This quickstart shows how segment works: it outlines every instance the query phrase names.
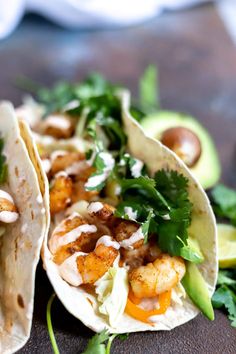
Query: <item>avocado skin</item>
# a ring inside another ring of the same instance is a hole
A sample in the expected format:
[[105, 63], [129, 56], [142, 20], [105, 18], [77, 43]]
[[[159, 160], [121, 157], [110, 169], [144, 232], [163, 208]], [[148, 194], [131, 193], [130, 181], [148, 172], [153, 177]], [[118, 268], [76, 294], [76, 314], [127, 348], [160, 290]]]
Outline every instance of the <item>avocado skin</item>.
[[182, 283], [188, 295], [194, 303], [209, 320], [214, 320], [214, 312], [209, 294], [206, 283], [197, 267], [194, 263], [187, 262], [186, 267], [186, 272], [184, 278], [182, 279]]
[[215, 145], [208, 131], [192, 116], [182, 113], [171, 111], [160, 110], [147, 116], [142, 119], [141, 124], [146, 134], [155, 139], [160, 140], [164, 131], [170, 128], [179, 127], [187, 128], [197, 135], [201, 143], [202, 151], [200, 158], [194, 166], [188, 168], [199, 181], [204, 189], [210, 188], [216, 184], [220, 177], [221, 169], [219, 158]]

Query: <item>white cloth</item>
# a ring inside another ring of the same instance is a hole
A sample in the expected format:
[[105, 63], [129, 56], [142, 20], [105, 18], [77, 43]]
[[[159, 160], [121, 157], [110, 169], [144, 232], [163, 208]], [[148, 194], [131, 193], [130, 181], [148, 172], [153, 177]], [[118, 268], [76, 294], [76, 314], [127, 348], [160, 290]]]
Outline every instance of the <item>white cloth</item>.
[[69, 28], [93, 28], [115, 26], [123, 26], [135, 24], [146, 20], [158, 14], [165, 9], [174, 10], [199, 3], [205, 2], [208, 0], [6, 0], [0, 0], [0, 39], [9, 35], [18, 25], [24, 13], [28, 11], [38, 13], [60, 24]]

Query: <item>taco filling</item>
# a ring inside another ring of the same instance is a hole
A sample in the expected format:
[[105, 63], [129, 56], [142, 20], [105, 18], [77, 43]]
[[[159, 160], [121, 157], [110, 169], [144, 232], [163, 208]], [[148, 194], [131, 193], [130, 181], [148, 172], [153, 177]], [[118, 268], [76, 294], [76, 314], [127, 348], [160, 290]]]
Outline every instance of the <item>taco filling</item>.
[[[195, 316], [197, 312], [188, 295], [202, 312], [212, 319], [213, 315], [210, 299], [215, 283], [216, 272], [215, 247], [215, 229], [214, 218], [205, 195], [183, 164], [167, 149], [160, 144], [147, 138], [133, 118], [129, 116], [128, 108], [121, 104], [123, 95], [118, 93], [116, 89], [104, 84], [102, 92], [91, 89], [91, 81], [88, 81], [91, 91], [89, 97], [64, 103], [63, 109], [59, 104], [55, 112], [47, 112], [49, 105], [45, 104], [45, 113], [44, 120], [38, 121], [36, 126], [38, 146], [44, 168], [50, 184], [50, 210], [52, 219], [49, 240], [45, 243], [44, 262], [50, 279], [59, 297], [66, 305], [68, 309], [90, 327], [98, 331], [105, 327], [122, 332], [152, 329], [169, 329]], [[211, 270], [208, 276], [200, 275], [205, 292], [208, 309], [204, 310], [203, 306], [198, 304], [188, 280], [189, 264], [199, 264], [203, 274], [207, 274], [206, 268]], [[212, 250], [208, 252], [204, 244], [204, 236], [212, 242]], [[76, 295], [84, 309], [75, 309]], [[179, 318], [175, 324], [171, 322], [174, 311]], [[198, 222], [202, 224], [199, 228], [200, 236], [195, 228]], [[158, 326], [159, 321], [165, 323], [162, 327]], [[134, 146], [141, 151], [138, 155]], [[167, 320], [163, 317], [167, 312]], [[124, 326], [124, 321], [130, 325]]]

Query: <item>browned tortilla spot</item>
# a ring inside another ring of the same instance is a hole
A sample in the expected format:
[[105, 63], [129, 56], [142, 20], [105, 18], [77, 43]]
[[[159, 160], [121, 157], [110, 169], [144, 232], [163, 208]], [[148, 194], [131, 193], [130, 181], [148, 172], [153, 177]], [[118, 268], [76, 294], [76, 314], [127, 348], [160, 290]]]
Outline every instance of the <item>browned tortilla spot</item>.
[[17, 302], [19, 306], [19, 307], [24, 308], [25, 307], [23, 298], [19, 293], [17, 296]]
[[34, 213], [35, 212], [31, 211], [31, 215], [32, 221], [34, 218]]
[[19, 172], [17, 167], [15, 167], [15, 173], [16, 177], [19, 177]]

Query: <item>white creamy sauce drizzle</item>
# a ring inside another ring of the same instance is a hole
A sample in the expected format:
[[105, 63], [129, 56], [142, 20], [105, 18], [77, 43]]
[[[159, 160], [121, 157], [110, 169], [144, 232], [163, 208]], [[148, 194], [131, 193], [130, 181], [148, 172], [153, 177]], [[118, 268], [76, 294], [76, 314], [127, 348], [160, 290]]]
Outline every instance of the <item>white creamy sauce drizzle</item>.
[[87, 183], [85, 184], [85, 188], [93, 188], [99, 185], [106, 180], [106, 174], [103, 173], [103, 174], [93, 176], [89, 178]]
[[63, 107], [63, 111], [66, 111], [71, 110], [78, 107], [80, 105], [80, 101], [75, 99], [76, 100], [73, 100], [68, 103]]
[[110, 173], [113, 169], [115, 164], [115, 161], [111, 154], [107, 152], [101, 152], [99, 155], [99, 156], [104, 162], [105, 166], [103, 169], [103, 173], [93, 176], [90, 177], [85, 185], [85, 188], [93, 188], [99, 185], [106, 180]]
[[41, 195], [39, 194], [36, 199], [36, 200], [38, 204], [42, 204], [43, 203], [43, 199]]
[[41, 209], [41, 213], [43, 216], [46, 212], [46, 209], [44, 208]]
[[9, 194], [6, 192], [2, 190], [0, 190], [0, 198], [5, 199], [9, 201], [13, 204], [14, 204], [14, 201], [10, 194]]
[[54, 161], [57, 157], [64, 156], [68, 154], [66, 151], [62, 150], [55, 150], [57, 151], [53, 151], [50, 156], [51, 161]]
[[88, 208], [87, 209], [90, 214], [96, 213], [101, 210], [102, 210], [104, 206], [103, 205], [101, 202], [91, 202], [88, 206]]
[[116, 196], [120, 195], [121, 191], [121, 187], [122, 186], [118, 185], [116, 186], [115, 187], [115, 191], [114, 191]]
[[44, 170], [46, 174], [50, 171], [51, 167], [51, 161], [48, 159], [42, 159], [41, 162], [42, 162], [43, 170]]
[[136, 220], [137, 216], [137, 211], [133, 210], [132, 207], [125, 207], [124, 210], [125, 214], [128, 215], [129, 219], [131, 219]]
[[18, 218], [19, 214], [15, 212], [7, 211], [4, 211], [0, 212], [0, 221], [6, 223], [11, 223], [15, 222]]
[[88, 166], [89, 165], [85, 162], [87, 161], [77, 161], [79, 162], [75, 162], [71, 165], [65, 169], [65, 172], [69, 175], [76, 175], [80, 173], [85, 170]]
[[58, 172], [55, 176], [55, 178], [62, 177], [68, 177], [68, 175], [65, 171], [62, 171]]
[[166, 215], [162, 215], [162, 218], [165, 220], [170, 220], [170, 215], [168, 214], [164, 214]]
[[134, 165], [131, 168], [131, 173], [134, 178], [137, 178], [141, 176], [141, 172], [144, 165], [144, 164], [141, 160], [137, 159], [134, 159], [135, 161]]
[[118, 250], [119, 248], [120, 250], [120, 244], [116, 241], [112, 240], [112, 237], [107, 235], [103, 235], [105, 236], [100, 237], [96, 244], [96, 247], [101, 244], [102, 244], [107, 247], [112, 247]]
[[82, 284], [82, 277], [80, 273], [79, 272], [76, 261], [79, 256], [86, 255], [86, 253], [81, 252], [77, 252], [68, 258], [58, 267], [61, 277], [70, 284], [74, 286], [78, 286]]
[[140, 240], [144, 239], [144, 234], [142, 232], [142, 228], [140, 227], [137, 231], [133, 233], [129, 239], [122, 240], [120, 243], [120, 246], [127, 249], [133, 249], [133, 247], [132, 245]]
[[93, 233], [97, 231], [97, 227], [95, 225], [83, 224], [70, 231], [62, 236], [56, 235], [54, 231], [54, 235], [53, 233], [50, 244], [51, 251], [54, 253], [58, 250], [57, 249], [63, 246], [75, 241], [80, 237], [82, 233]]
[[153, 309], [157, 309], [159, 308], [158, 297], [159, 296], [154, 296], [156, 297], [148, 298], [142, 298], [141, 302], [140, 302], [139, 306], [146, 311], [153, 310]]
[[52, 126], [56, 128], [62, 129], [66, 129], [70, 128], [70, 122], [66, 117], [58, 115], [51, 115], [46, 119], [45, 124], [47, 126]]

